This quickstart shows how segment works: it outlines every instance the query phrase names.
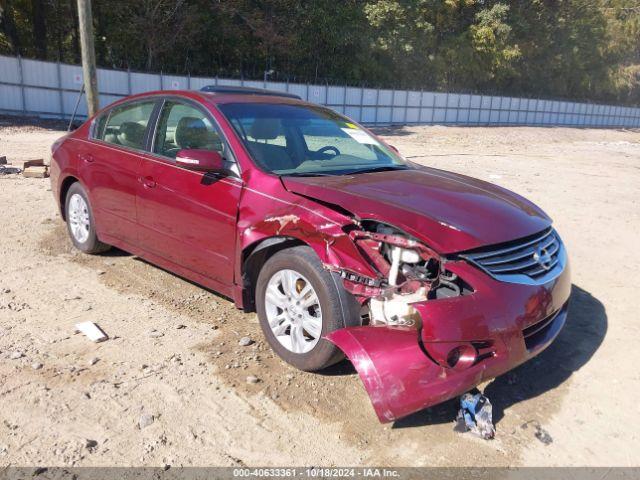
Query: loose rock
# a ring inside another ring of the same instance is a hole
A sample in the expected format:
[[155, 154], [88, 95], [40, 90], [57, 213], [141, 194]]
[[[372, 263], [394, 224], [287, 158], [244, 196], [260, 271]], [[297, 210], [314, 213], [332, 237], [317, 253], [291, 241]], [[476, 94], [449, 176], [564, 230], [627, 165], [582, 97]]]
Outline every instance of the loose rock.
[[33, 370], [38, 370], [43, 368], [43, 364], [38, 362], [36, 362], [31, 365]]
[[260, 381], [256, 376], [250, 375], [251, 376], [247, 376], [246, 381], [250, 384], [255, 384], [259, 382]]
[[248, 346], [254, 343], [252, 339], [249, 337], [242, 337], [239, 341], [239, 345], [242, 346]]
[[24, 355], [23, 353], [19, 351], [15, 351], [10, 355], [10, 359], [15, 360], [22, 358]]
[[156, 330], [150, 330], [152, 331], [148, 332], [148, 336], [151, 338], [159, 338], [164, 336], [164, 333], [161, 332]]
[[89, 360], [89, 365], [92, 366], [96, 364], [97, 362], [98, 364], [99, 358], [95, 357]]
[[155, 419], [155, 417], [151, 414], [150, 414], [144, 413], [146, 414], [142, 414], [139, 418], [138, 425], [140, 429], [143, 429], [149, 426], [154, 423]]

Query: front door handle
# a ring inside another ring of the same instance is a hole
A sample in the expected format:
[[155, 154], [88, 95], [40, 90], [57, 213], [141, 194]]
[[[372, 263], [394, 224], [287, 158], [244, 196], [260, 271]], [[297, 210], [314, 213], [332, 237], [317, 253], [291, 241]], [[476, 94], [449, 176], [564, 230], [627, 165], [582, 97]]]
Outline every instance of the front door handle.
[[140, 178], [140, 182], [142, 183], [145, 188], [153, 188], [157, 185], [153, 177], [149, 176], [146, 177], [142, 177]]
[[79, 157], [81, 160], [87, 163], [91, 163], [94, 161], [94, 157], [90, 154], [80, 154]]

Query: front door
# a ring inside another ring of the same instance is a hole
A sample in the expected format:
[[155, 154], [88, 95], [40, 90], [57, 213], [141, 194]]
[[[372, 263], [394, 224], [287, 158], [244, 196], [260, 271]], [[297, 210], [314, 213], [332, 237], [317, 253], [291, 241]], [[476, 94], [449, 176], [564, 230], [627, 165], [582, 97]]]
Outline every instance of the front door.
[[141, 163], [141, 182], [138, 188], [138, 218], [142, 248], [175, 264], [207, 277], [229, 287], [233, 282], [237, 211], [242, 185], [240, 178], [233, 175], [224, 176], [184, 169], [175, 165], [176, 154], [183, 149], [209, 149], [218, 151], [229, 163], [232, 171], [236, 168], [228, 148], [222, 139], [212, 117], [198, 106], [181, 100], [166, 100], [159, 114], [151, 151]]

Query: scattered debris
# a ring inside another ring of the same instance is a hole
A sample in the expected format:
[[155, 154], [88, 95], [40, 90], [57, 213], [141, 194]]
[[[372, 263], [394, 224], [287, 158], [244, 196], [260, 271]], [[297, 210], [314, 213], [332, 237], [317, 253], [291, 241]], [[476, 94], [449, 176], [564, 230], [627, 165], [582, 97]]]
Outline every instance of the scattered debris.
[[31, 178], [45, 178], [49, 177], [49, 167], [44, 164], [44, 159], [38, 159], [34, 160], [30, 160], [23, 163], [23, 176]]
[[246, 377], [246, 382], [250, 384], [255, 384], [259, 382], [260, 380], [255, 376], [251, 375]]
[[89, 321], [85, 321], [87, 322], [82, 322], [75, 325], [77, 331], [82, 333], [89, 338], [92, 342], [101, 342], [107, 340], [108, 336], [94, 323]]
[[11, 293], [11, 289], [9, 288], [3, 288], [2, 291], [2, 293], [6, 294]]
[[106, 274], [106, 271], [102, 270], [99, 270], [96, 272], [98, 276], [102, 276], [102, 275]]
[[93, 357], [93, 358], [89, 360], [89, 365], [92, 366], [99, 362], [99, 358], [97, 357]]
[[138, 425], [141, 430], [149, 426], [154, 423], [155, 419], [154, 415], [146, 413], [145, 413], [140, 416], [138, 421]]
[[22, 172], [22, 169], [16, 167], [4, 165], [0, 165], [0, 175], [18, 174]]
[[23, 171], [23, 176], [29, 178], [49, 178], [49, 171], [47, 166], [43, 166], [41, 167], [30, 167], [24, 170]]
[[43, 364], [38, 362], [36, 362], [31, 365], [33, 370], [38, 370], [43, 368]]
[[254, 343], [254, 341], [249, 337], [245, 337], [247, 336], [243, 337], [239, 340], [239, 345], [242, 346], [248, 346]]
[[528, 424], [532, 424], [536, 430], [534, 436], [541, 442], [545, 445], [549, 445], [553, 442], [553, 438], [551, 436], [548, 431], [543, 428], [537, 420], [531, 420], [521, 425], [521, 427], [523, 430], [528, 428]]
[[21, 351], [16, 351], [12, 353], [11, 352], [10, 359], [12, 360], [16, 360], [21, 358], [25, 356], [24, 355]]
[[30, 160], [23, 162], [23, 169], [26, 169], [32, 167], [40, 167], [45, 166], [44, 160], [42, 159], [33, 159], [35, 160]]
[[161, 332], [155, 329], [153, 329], [148, 332], [148, 336], [152, 338], [159, 338], [164, 336], [164, 333]]
[[85, 448], [92, 452], [97, 448], [98, 444], [97, 440], [87, 439], [85, 443]]
[[495, 429], [492, 419], [492, 406], [488, 398], [480, 393], [465, 393], [460, 398], [460, 408], [456, 420], [455, 431], [463, 433], [468, 431], [484, 439], [492, 439], [495, 435]]
[[186, 325], [180, 324], [176, 326], [176, 330], [177, 328], [178, 330], [186, 328]]

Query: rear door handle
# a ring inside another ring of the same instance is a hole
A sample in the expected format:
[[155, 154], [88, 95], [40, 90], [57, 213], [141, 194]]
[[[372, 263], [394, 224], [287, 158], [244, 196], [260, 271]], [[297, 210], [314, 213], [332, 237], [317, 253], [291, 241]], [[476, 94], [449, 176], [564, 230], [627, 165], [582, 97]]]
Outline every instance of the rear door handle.
[[153, 177], [149, 176], [145, 177], [140, 177], [139, 181], [142, 183], [145, 188], [152, 188], [156, 187], [156, 183]]
[[94, 157], [90, 154], [80, 154], [79, 157], [82, 160], [87, 163], [91, 163], [94, 161]]

